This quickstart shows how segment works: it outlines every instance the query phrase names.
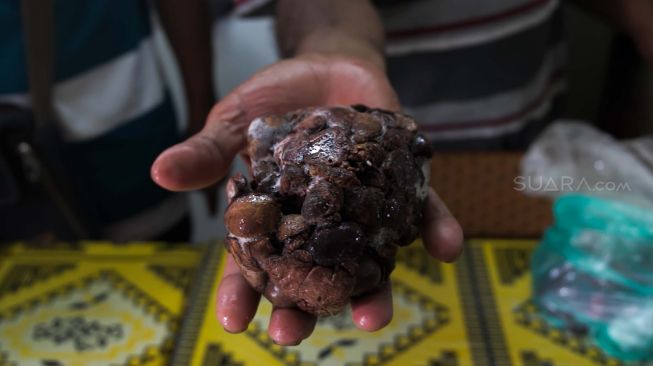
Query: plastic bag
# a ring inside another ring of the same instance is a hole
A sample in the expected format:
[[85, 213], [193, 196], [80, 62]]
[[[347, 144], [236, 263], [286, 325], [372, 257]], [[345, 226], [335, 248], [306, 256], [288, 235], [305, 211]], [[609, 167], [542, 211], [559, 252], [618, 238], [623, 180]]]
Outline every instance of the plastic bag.
[[631, 203], [638, 206], [653, 207], [653, 137], [649, 136], [629, 141], [621, 142], [585, 123], [569, 121], [562, 121], [554, 124], [546, 130], [542, 134], [529, 150], [521, 163], [522, 176], [516, 178], [516, 188], [524, 191], [528, 194], [556, 198], [569, 193], [579, 193]]
[[653, 213], [630, 205], [586, 196], [569, 195], [558, 199], [554, 207], [555, 224], [547, 232], [532, 257], [534, 302], [554, 316], [549, 319], [561, 327], [571, 320], [587, 325], [597, 344], [612, 355], [625, 360], [637, 360], [653, 358]]
[[524, 190], [531, 194], [549, 196], [557, 199], [554, 205], [554, 225], [548, 229], [532, 257], [533, 299], [540, 309], [546, 310], [546, 319], [555, 326], [571, 329], [585, 328], [595, 343], [610, 355], [625, 361], [653, 359], [653, 208], [653, 139], [647, 138], [620, 143], [587, 125], [576, 123], [560, 123], [549, 128], [529, 151], [522, 164]]

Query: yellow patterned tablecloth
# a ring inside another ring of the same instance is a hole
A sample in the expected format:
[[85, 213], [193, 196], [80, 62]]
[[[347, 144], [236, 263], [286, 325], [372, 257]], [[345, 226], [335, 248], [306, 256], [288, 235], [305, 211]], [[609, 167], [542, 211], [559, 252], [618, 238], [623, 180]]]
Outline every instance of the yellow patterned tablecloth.
[[[481, 315], [489, 342], [487, 344], [494, 365], [553, 366], [576, 366], [595, 365], [618, 366], [629, 365], [610, 357], [590, 342], [588, 338], [572, 331], [552, 328], [540, 317], [531, 299], [530, 257], [534, 246], [532, 242], [509, 240], [480, 240], [472, 241], [464, 259], [472, 270], [480, 301]], [[653, 362], [632, 363], [632, 365], [645, 366], [653, 365]]]
[[[459, 266], [438, 263], [429, 258], [416, 246], [400, 252], [393, 280], [395, 315], [393, 321], [381, 331], [374, 333], [365, 333], [358, 330], [352, 325], [349, 312], [320, 320], [313, 335], [297, 347], [282, 347], [275, 345], [267, 335], [266, 327], [272, 307], [267, 301], [263, 301], [255, 318], [248, 330], [243, 334], [231, 335], [218, 326], [211, 297], [207, 303], [198, 303], [187, 320], [191, 326], [184, 329], [184, 338], [179, 346], [177, 355], [182, 355], [173, 360], [174, 365], [216, 366], [221, 365], [294, 365], [298, 366], [335, 365], [440, 365], [444, 366], [471, 365], [475, 353], [483, 353], [483, 345], [478, 342], [471, 345], [469, 331], [480, 337], [477, 326], [467, 328], [466, 324], [477, 324], [473, 319], [464, 319], [468, 315], [474, 315], [466, 305], [473, 305], [471, 290]], [[204, 293], [214, 294], [218, 282], [208, 281], [211, 290]], [[224, 257], [219, 260], [218, 273], [224, 264]]]
[[201, 256], [201, 251], [187, 246], [168, 246], [146, 243], [116, 246], [106, 243], [88, 243], [75, 246], [64, 246], [54, 249], [33, 249], [19, 245], [0, 251], [0, 366], [91, 366], [122, 365], [164, 365], [173, 349], [176, 331], [183, 309], [186, 291], [193, 277]]
[[267, 320], [272, 307], [264, 301], [247, 332], [237, 335], [227, 334], [215, 320], [214, 293], [225, 258], [221, 245], [192, 246], [139, 243], [118, 246], [105, 243], [88, 243], [51, 249], [34, 249], [19, 245], [0, 251], [0, 366], [172, 365], [176, 366], [323, 365], [479, 366], [558, 366], [623, 365], [604, 354], [584, 339], [563, 331], [549, 328], [539, 318], [530, 300], [529, 260], [535, 241], [472, 240], [457, 264], [441, 264], [427, 257], [418, 244], [400, 250], [393, 278], [395, 317], [389, 326], [375, 334], [357, 331], [351, 324], [348, 313], [320, 320], [313, 336], [297, 347], [281, 347], [272, 343], [266, 332]]

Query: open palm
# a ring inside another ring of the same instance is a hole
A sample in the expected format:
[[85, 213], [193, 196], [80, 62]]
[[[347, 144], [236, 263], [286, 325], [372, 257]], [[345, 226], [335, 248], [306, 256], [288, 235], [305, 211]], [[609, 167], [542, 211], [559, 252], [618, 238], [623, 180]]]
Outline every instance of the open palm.
[[[391, 110], [399, 110], [398, 100], [383, 71], [374, 65], [360, 60], [335, 56], [306, 55], [292, 59], [281, 61], [257, 73], [214, 106], [202, 131], [184, 142], [170, 148], [161, 154], [152, 166], [152, 177], [162, 187], [176, 191], [200, 189], [215, 183], [225, 176], [236, 154], [243, 152], [246, 144], [246, 133], [250, 122], [257, 117], [272, 114], [281, 114], [303, 107], [360, 104]], [[226, 330], [232, 332], [244, 331], [256, 312], [260, 297], [248, 284], [230, 256], [217, 295], [217, 316]], [[432, 189], [424, 213], [425, 223], [422, 235], [426, 250], [436, 258], [446, 261], [454, 260], [461, 251], [462, 233], [458, 224]], [[297, 309], [275, 308], [272, 313], [268, 329], [271, 338], [281, 345], [297, 344], [310, 335], [316, 323], [315, 317]], [[358, 328], [369, 331], [379, 330], [392, 319], [392, 301], [390, 284], [383, 291], [352, 300], [352, 320]]]

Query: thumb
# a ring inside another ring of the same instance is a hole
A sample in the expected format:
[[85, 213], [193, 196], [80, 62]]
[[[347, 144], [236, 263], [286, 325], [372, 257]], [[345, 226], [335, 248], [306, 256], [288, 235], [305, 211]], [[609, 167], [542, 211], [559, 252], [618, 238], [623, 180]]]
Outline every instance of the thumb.
[[201, 131], [187, 140], [171, 147], [166, 150], [156, 159], [151, 168], [151, 177], [159, 186], [172, 191], [181, 191], [201, 189], [217, 182], [226, 175], [235, 156], [245, 146], [247, 125], [240, 123], [232, 123], [221, 120], [213, 122], [209, 121]]

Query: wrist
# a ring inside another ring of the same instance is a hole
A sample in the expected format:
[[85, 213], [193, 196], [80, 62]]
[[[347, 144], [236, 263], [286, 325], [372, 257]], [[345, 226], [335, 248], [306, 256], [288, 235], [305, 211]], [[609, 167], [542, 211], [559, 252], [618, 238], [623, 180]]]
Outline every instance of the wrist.
[[618, 16], [618, 20], [622, 28], [635, 40], [643, 36], [648, 36], [653, 30], [653, 1], [649, 0], [631, 0], [620, 3], [620, 8], [617, 12]]
[[299, 56], [307, 54], [318, 54], [342, 56], [359, 60], [372, 64], [382, 70], [385, 70], [385, 59], [382, 47], [367, 39], [352, 37], [346, 33], [331, 29], [324, 29], [322, 30], [315, 30], [304, 37], [295, 50], [295, 56]]
[[653, 63], [653, 0], [633, 0], [623, 2], [621, 16], [621, 21], [623, 28], [635, 43], [638, 47], [643, 57], [649, 62]]

